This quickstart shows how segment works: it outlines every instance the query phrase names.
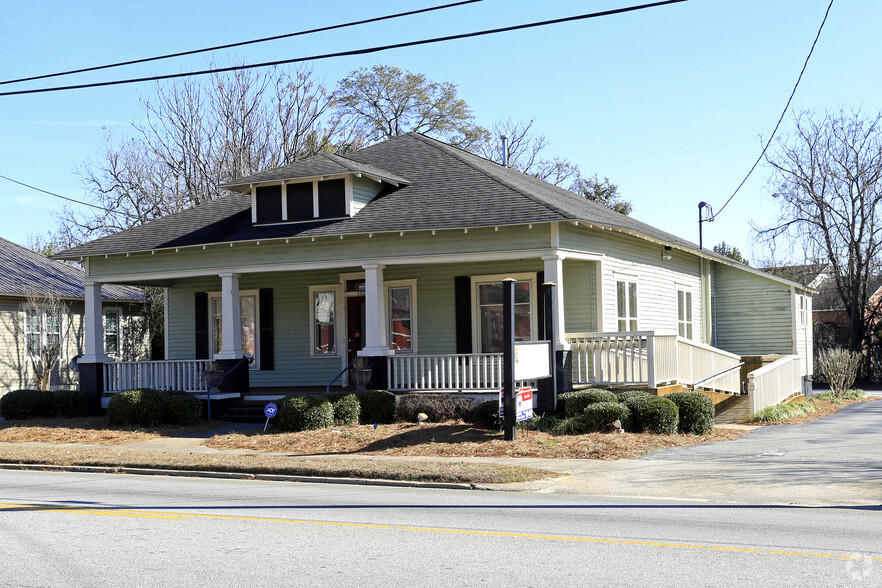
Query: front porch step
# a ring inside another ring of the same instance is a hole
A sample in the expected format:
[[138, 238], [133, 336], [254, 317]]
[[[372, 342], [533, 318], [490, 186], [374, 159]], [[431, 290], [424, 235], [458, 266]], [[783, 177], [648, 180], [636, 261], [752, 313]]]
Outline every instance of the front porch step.
[[222, 409], [221, 419], [234, 422], [260, 422], [265, 421], [264, 408], [269, 401], [241, 400], [235, 400]]

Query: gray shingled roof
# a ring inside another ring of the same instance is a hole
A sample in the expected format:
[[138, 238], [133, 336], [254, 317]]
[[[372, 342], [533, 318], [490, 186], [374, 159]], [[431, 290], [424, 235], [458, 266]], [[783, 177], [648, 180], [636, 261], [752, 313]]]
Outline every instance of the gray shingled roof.
[[398, 183], [409, 183], [408, 181], [394, 173], [366, 163], [353, 160], [346, 157], [333, 154], [319, 154], [319, 155], [284, 166], [275, 169], [267, 170], [229, 182], [220, 185], [220, 187], [234, 190], [254, 184], [300, 178], [327, 176], [351, 173], [362, 173]]
[[[42, 292], [52, 292], [63, 298], [69, 299], [84, 298], [84, 272], [68, 264], [53, 260], [0, 237], [0, 295], [9, 296], [25, 296], [29, 291]], [[142, 291], [136, 288], [116, 285], [103, 285], [102, 290], [102, 300], [128, 300], [137, 301], [145, 299]]]
[[[378, 175], [406, 178], [398, 188], [389, 186], [352, 218], [266, 226], [252, 226], [249, 196], [236, 194], [83, 245], [57, 255], [70, 260], [83, 256], [140, 251], [223, 242], [292, 237], [328, 236], [359, 233], [481, 227], [559, 221], [580, 221], [631, 231], [687, 250], [698, 251], [699, 247], [695, 244], [558, 187], [417, 133], [409, 133], [340, 157], [323, 155], [238, 180], [227, 186], [239, 186], [241, 182], [252, 182], [313, 177], [346, 167], [351, 170], [375, 170]], [[704, 249], [701, 254], [729, 263], [730, 259]]]

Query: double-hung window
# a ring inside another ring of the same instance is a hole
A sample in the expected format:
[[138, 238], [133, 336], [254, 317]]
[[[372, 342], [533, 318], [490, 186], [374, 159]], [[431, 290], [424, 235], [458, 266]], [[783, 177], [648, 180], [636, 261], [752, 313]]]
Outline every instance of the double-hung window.
[[[258, 351], [259, 347], [258, 316], [258, 295], [256, 291], [240, 292], [239, 302], [240, 306], [240, 327], [242, 331], [242, 348], [245, 353], [255, 358], [255, 362], [250, 368], [259, 369]], [[221, 294], [210, 294], [209, 303], [211, 338], [213, 355], [219, 353], [222, 348], [223, 316]]]
[[312, 350], [311, 355], [318, 357], [325, 356], [337, 356], [337, 314], [336, 310], [337, 288], [328, 288], [311, 288], [312, 340]]
[[[61, 341], [61, 314], [46, 312], [40, 313], [33, 309], [27, 309], [25, 317], [25, 334], [27, 351], [32, 357], [40, 358], [44, 345], [60, 349]], [[61, 354], [61, 349], [56, 353]]]
[[[503, 276], [497, 280], [497, 276], [482, 276], [473, 278], [475, 288], [477, 340], [479, 353], [499, 353], [503, 351], [504, 342], [503, 338], [503, 285], [501, 280], [507, 276]], [[533, 338], [535, 310], [535, 277], [511, 276], [516, 279], [514, 287], [514, 315], [515, 322], [514, 335], [516, 341], [528, 341]]]
[[389, 348], [399, 353], [415, 352], [416, 348], [416, 318], [415, 295], [415, 281], [389, 283], [386, 289], [388, 304], [388, 334]]
[[120, 314], [119, 310], [114, 309], [104, 311], [104, 352], [108, 355], [114, 357], [119, 357], [120, 353]]
[[617, 324], [619, 332], [632, 331], [638, 331], [637, 310], [637, 283], [635, 279], [624, 278], [616, 280], [617, 312]]
[[684, 289], [677, 289], [678, 309], [678, 332], [679, 336], [689, 339], [693, 339], [692, 292]]

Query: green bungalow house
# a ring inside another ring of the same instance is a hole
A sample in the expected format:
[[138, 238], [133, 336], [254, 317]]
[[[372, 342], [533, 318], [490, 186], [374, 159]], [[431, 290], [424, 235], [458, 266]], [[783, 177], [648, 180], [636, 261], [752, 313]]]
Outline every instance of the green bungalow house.
[[[82, 359], [84, 385], [102, 396], [142, 384], [205, 393], [207, 369], [233, 367], [244, 355], [250, 358], [222, 388], [225, 395], [270, 399], [298, 388], [344, 384], [346, 367], [359, 354], [372, 366], [372, 387], [396, 391], [441, 390], [470, 393], [501, 388], [501, 279], [516, 279], [516, 338], [535, 340], [542, 327], [540, 284], [556, 283], [556, 350], [568, 386], [632, 386], [660, 390], [684, 386], [732, 394], [746, 390], [737, 367], [744, 355], [778, 354], [782, 358], [756, 372], [747, 384], [759, 408], [801, 391], [803, 378], [812, 373], [811, 288], [754, 269], [532, 177], [414, 132], [344, 155], [324, 154], [225, 183], [230, 196], [70, 249], [57, 257], [86, 262], [86, 355]], [[157, 362], [112, 362], [94, 343], [102, 340], [97, 294], [102, 283], [165, 287], [166, 291], [166, 361]]]

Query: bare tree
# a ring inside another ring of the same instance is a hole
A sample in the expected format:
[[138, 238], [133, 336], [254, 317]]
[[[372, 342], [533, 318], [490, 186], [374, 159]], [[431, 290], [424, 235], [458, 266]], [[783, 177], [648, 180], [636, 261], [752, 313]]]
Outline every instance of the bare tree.
[[58, 295], [50, 292], [46, 293], [31, 291], [26, 293], [26, 299], [22, 304], [22, 310], [25, 315], [25, 326], [24, 335], [26, 352], [37, 382], [38, 389], [44, 391], [49, 389], [53, 369], [58, 362], [67, 340], [72, 321], [68, 307]]
[[849, 347], [857, 347], [870, 343], [882, 309], [882, 299], [873, 299], [869, 278], [880, 273], [880, 253], [882, 249], [882, 221], [879, 208], [882, 201], [882, 114], [867, 118], [858, 111], [840, 111], [818, 114], [805, 112], [795, 117], [796, 129], [790, 136], [779, 140], [777, 151], [765, 158], [774, 171], [771, 180], [780, 209], [779, 216], [772, 226], [758, 229], [760, 237], [771, 246], [781, 238], [788, 238], [810, 258], [829, 260], [836, 290], [849, 318]]
[[307, 68], [293, 71], [272, 68], [262, 71], [248, 70], [216, 75], [207, 81], [190, 78], [168, 84], [157, 84], [154, 94], [143, 99], [144, 119], [129, 124], [126, 138], [118, 140], [108, 133], [105, 138], [105, 147], [95, 161], [87, 161], [78, 170], [81, 181], [94, 203], [103, 209], [84, 212], [67, 207], [58, 216], [58, 232], [51, 240], [70, 245], [116, 232], [220, 197], [224, 193], [217, 186], [223, 182], [268, 168], [287, 164], [331, 148], [341, 121], [331, 115], [333, 101], [329, 93]]

